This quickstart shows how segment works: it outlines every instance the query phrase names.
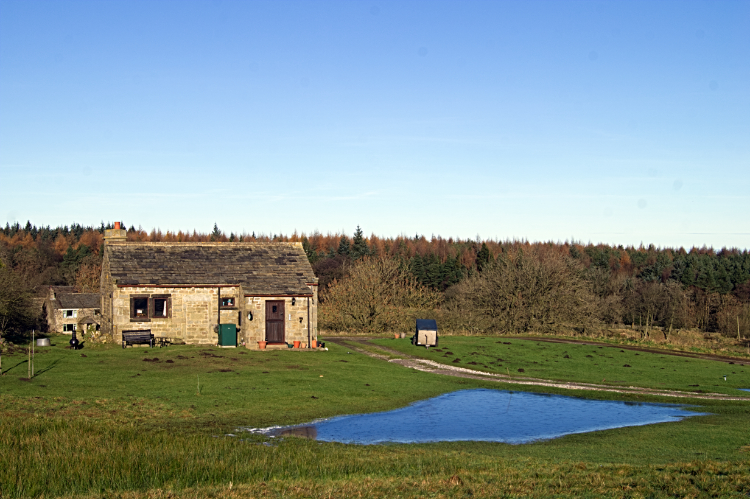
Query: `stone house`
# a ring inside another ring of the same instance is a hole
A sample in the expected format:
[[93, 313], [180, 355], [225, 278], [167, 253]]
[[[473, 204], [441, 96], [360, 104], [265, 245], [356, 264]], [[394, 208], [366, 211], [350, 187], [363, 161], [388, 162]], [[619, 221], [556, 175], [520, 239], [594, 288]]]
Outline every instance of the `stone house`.
[[112, 334], [115, 341], [121, 341], [122, 331], [137, 330], [151, 330], [155, 337], [166, 337], [192, 344], [215, 345], [218, 339], [216, 324], [236, 324], [238, 331], [238, 344], [255, 349], [260, 341], [279, 343], [298, 341], [308, 344], [317, 338], [317, 279], [300, 243], [230, 243], [124, 242], [125, 230], [113, 229], [106, 232], [101, 278], [102, 324], [103, 332]]
[[89, 327], [99, 330], [101, 319], [101, 296], [97, 293], [77, 293], [74, 286], [50, 286], [44, 305], [44, 310], [46, 314], [47, 330], [51, 333], [71, 334], [75, 331], [79, 334], [84, 334]]

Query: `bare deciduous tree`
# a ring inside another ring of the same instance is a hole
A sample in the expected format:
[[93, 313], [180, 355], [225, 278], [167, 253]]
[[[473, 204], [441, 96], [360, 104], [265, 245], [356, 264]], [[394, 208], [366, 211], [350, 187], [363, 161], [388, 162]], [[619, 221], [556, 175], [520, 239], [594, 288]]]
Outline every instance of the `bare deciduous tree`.
[[414, 312], [435, 309], [439, 302], [439, 294], [418, 285], [415, 278], [395, 259], [375, 257], [365, 257], [355, 262], [348, 270], [347, 276], [340, 280], [336, 279], [322, 291], [320, 313], [321, 326], [333, 330], [353, 329], [370, 332], [378, 332], [397, 329], [403, 329]]
[[78, 268], [75, 277], [75, 285], [78, 292], [83, 293], [98, 293], [100, 290], [101, 266], [101, 261], [97, 258], [86, 258]]
[[17, 273], [3, 264], [0, 268], [0, 371], [1, 373], [2, 345], [9, 332], [20, 332], [34, 320], [34, 313], [31, 301], [31, 291], [25, 280]]
[[731, 295], [727, 295], [723, 297], [722, 302], [717, 313], [717, 325], [720, 332], [726, 336], [736, 336], [737, 340], [741, 340], [743, 336], [747, 336], [750, 329], [750, 304], [743, 303]]
[[569, 257], [553, 251], [542, 251], [535, 248], [529, 248], [500, 256], [495, 263], [459, 284], [450, 293], [452, 304], [459, 311], [477, 314], [483, 319], [485, 330], [513, 333], [532, 331], [549, 332], [565, 327], [585, 329], [595, 322], [597, 298], [591, 291], [590, 283], [583, 278], [581, 266]]

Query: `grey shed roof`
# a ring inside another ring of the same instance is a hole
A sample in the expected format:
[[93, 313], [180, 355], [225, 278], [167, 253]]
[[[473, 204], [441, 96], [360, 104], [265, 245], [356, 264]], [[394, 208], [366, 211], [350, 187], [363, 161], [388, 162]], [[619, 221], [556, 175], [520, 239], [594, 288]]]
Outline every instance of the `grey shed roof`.
[[308, 283], [318, 283], [301, 243], [126, 243], [107, 244], [105, 252], [109, 262], [110, 275], [118, 285], [136, 286], [141, 285], [242, 285], [244, 293], [264, 295], [311, 295]]
[[56, 298], [53, 303], [55, 303], [58, 309], [75, 309], [100, 308], [100, 294], [96, 293], [56, 293]]

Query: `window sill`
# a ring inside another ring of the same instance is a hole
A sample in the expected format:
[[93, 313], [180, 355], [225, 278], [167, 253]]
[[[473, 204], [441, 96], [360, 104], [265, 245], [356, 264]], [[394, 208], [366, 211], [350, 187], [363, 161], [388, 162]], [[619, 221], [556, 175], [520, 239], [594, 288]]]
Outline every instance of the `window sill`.
[[130, 322], [150, 322], [151, 320], [152, 319], [146, 318], [130, 318]]

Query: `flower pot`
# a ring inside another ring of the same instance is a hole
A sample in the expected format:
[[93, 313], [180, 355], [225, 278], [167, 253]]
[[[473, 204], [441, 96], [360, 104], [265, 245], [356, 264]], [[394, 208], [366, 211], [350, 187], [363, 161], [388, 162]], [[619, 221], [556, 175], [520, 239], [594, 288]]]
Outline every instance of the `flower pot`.
[[307, 344], [304, 342], [302, 343], [301, 344], [301, 348], [304, 349], [305, 349]]
[[317, 340], [311, 340], [311, 348], [317, 348]]
[[266, 349], [267, 341], [258, 341], [258, 345], [259, 349]]
[[294, 341], [293, 344], [294, 348], [300, 348], [301, 341]]
[[394, 339], [399, 339], [400, 337], [401, 336], [397, 333], [394, 333]]
[[400, 332], [400, 338], [403, 339], [406, 337], [406, 333], [402, 332], [401, 334]]

